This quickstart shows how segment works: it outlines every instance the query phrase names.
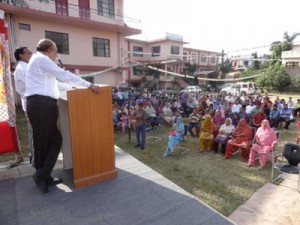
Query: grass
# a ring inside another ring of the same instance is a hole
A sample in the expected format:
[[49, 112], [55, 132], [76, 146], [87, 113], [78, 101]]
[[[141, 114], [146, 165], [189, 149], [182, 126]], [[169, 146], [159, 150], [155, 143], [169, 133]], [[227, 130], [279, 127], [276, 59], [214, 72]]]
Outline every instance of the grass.
[[[258, 170], [257, 163], [256, 167], [246, 168], [246, 162], [243, 162], [240, 154], [236, 154], [230, 160], [223, 160], [223, 155], [219, 154], [206, 153], [202, 154], [197, 153], [199, 142], [198, 138], [190, 138], [185, 142], [181, 143], [182, 146], [191, 150], [182, 155], [177, 149], [170, 157], [163, 159], [162, 156], [165, 150], [167, 143], [167, 134], [171, 128], [161, 125], [157, 131], [147, 133], [147, 137], [153, 135], [163, 137], [162, 141], [156, 142], [147, 139], [146, 147], [144, 151], [134, 148], [136, 143], [134, 130], [131, 134], [131, 139], [129, 142], [128, 134], [123, 135], [117, 131], [114, 136], [115, 144], [133, 156], [153, 169], [178, 185], [224, 215], [227, 216], [250, 198], [252, 194], [265, 184], [270, 181], [271, 171], [271, 166], [269, 162], [263, 171]], [[17, 126], [24, 157], [28, 157], [28, 143], [26, 119], [23, 112], [17, 108]], [[282, 152], [284, 141], [296, 142], [296, 132], [295, 123], [291, 123], [289, 131], [280, 130], [280, 142], [276, 152]], [[9, 153], [0, 155], [0, 162], [3, 162], [14, 159], [13, 154]]]

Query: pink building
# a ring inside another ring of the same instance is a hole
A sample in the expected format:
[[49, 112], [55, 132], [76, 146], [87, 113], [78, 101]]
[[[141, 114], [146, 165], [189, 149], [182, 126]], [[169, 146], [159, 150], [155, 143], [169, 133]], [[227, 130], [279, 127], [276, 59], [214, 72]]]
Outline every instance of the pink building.
[[[183, 47], [188, 42], [184, 42], [182, 36], [174, 34], [167, 33], [165, 38], [149, 41], [130, 39], [131, 35], [140, 34], [139, 23], [130, 18], [124, 17], [123, 6], [123, 0], [16, 0], [1, 0], [0, 9], [4, 11], [9, 31], [10, 49], [12, 65], [16, 64], [13, 55], [14, 49], [19, 46], [28, 46], [33, 52], [39, 40], [46, 37], [51, 39], [57, 44], [60, 57], [66, 69], [80, 75], [93, 73], [94, 77], [86, 78], [93, 82], [116, 86], [122, 82], [126, 82], [136, 87], [140, 87], [147, 83], [155, 88], [171, 88], [176, 85], [180, 88], [186, 85], [180, 78], [163, 72], [158, 77], [156, 72], [146, 69], [145, 64], [168, 71], [180, 74], [188, 74], [187, 64], [196, 65], [195, 76], [209, 76], [209, 73], [218, 69], [220, 53]], [[124, 63], [129, 59], [145, 65]]]
[[[120, 50], [128, 47], [124, 37], [141, 33], [139, 29], [130, 27], [127, 23], [128, 18], [123, 17], [123, 0], [113, 1], [115, 0], [57, 0], [53, 1], [45, 0], [7, 0], [0, 3], [0, 10], [5, 11], [5, 18], [8, 24], [11, 56], [13, 56], [14, 49], [19, 46], [27, 46], [34, 51], [39, 40], [46, 37], [51, 39], [56, 42], [60, 57], [66, 69], [74, 72], [77, 74], [86, 74], [106, 70], [123, 62], [126, 57]], [[119, 69], [109, 71], [90, 79], [97, 83], [109, 84], [114, 86], [123, 80], [124, 74], [128, 74], [128, 65], [124, 65]], [[14, 56], [10, 61], [15, 62]]]
[[[219, 64], [219, 58], [222, 53], [184, 47], [187, 42], [184, 42], [182, 36], [167, 33], [165, 38], [149, 41], [135, 40], [137, 39], [125, 38], [128, 42], [128, 58], [136, 62], [138, 62], [158, 68], [167, 71], [178, 74], [188, 75], [193, 75], [197, 77], [209, 77], [209, 74], [218, 70]], [[182, 77], [166, 73], [160, 73], [159, 77], [152, 76], [155, 73], [150, 71], [142, 65], [137, 64], [132, 66], [131, 70], [129, 72], [129, 82], [134, 86], [139, 86], [141, 82], [141, 77], [157, 89], [174, 89], [174, 84], [178, 88], [182, 88], [188, 84], [182, 81]], [[190, 74], [188, 70], [188, 65], [195, 65], [195, 73]]]

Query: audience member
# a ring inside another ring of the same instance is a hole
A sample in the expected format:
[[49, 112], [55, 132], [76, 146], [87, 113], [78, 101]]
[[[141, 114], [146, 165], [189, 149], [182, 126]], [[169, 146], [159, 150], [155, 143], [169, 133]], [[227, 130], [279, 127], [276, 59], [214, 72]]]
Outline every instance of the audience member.
[[261, 124], [261, 126], [257, 131], [255, 135], [255, 139], [256, 143], [252, 146], [250, 153], [249, 161], [247, 166], [249, 167], [254, 165], [257, 152], [260, 156], [259, 158], [259, 162], [260, 166], [259, 169], [263, 169], [265, 166], [268, 159], [268, 156], [271, 150], [273, 149], [274, 145], [278, 143], [278, 140], [275, 132], [272, 128], [271, 130], [268, 120], [263, 120]]

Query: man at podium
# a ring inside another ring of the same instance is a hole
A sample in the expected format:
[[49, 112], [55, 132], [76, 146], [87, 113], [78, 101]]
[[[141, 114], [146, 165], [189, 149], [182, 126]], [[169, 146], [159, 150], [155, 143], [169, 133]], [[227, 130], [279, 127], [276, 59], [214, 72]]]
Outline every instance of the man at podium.
[[62, 182], [62, 180], [51, 176], [51, 173], [57, 160], [58, 155], [60, 151], [62, 143], [62, 137], [60, 132], [57, 127], [58, 113], [57, 101], [59, 97], [58, 81], [66, 83], [76, 87], [85, 87], [90, 89], [95, 93], [100, 93], [100, 87], [84, 80], [74, 74], [59, 67], [55, 62], [57, 55], [57, 46], [51, 39], [43, 39], [38, 42], [37, 49], [37, 53], [33, 54], [28, 64], [26, 76], [26, 90], [25, 95], [27, 98], [27, 114], [33, 130], [34, 160], [36, 172], [33, 176], [33, 179], [38, 189], [44, 193], [49, 192], [48, 187], [50, 185], [55, 185]]

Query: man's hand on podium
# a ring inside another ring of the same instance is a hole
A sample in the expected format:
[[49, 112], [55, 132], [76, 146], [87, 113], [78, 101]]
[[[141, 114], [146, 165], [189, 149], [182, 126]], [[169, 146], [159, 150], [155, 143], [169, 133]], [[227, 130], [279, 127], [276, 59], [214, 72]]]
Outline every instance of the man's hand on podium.
[[97, 94], [100, 93], [100, 87], [97, 85], [91, 84], [91, 86], [89, 87], [93, 92]]

